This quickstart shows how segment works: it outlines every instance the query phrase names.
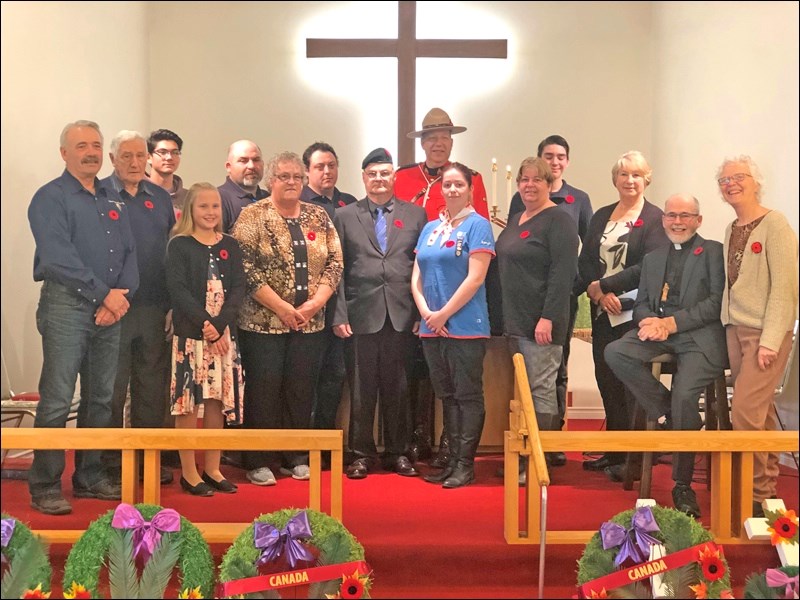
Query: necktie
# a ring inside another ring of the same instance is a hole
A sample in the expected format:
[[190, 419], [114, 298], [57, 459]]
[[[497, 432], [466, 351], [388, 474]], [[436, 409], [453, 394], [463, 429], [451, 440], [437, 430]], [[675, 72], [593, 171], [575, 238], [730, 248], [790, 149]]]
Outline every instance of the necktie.
[[378, 242], [382, 252], [385, 253], [387, 245], [387, 227], [384, 207], [378, 207], [377, 212], [377, 217], [375, 223], [375, 231]]

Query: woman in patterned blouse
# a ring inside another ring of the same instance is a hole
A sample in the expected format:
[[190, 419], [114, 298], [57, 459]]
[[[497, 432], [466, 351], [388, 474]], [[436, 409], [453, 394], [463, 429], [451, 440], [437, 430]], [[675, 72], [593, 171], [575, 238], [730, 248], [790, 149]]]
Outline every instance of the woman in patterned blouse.
[[[323, 334], [325, 305], [336, 289], [343, 269], [341, 249], [337, 233], [325, 209], [299, 200], [305, 177], [303, 163], [296, 153], [284, 152], [273, 157], [268, 164], [266, 177], [271, 196], [244, 208], [232, 232], [241, 245], [248, 293], [239, 317], [241, 352], [246, 378], [244, 424], [245, 428], [310, 429], [311, 410], [325, 338]], [[257, 485], [275, 485], [275, 479], [268, 463], [275, 457], [266, 452], [251, 452], [245, 458], [249, 480]], [[309, 479], [308, 454], [303, 452], [284, 452], [280, 471], [297, 479]]]

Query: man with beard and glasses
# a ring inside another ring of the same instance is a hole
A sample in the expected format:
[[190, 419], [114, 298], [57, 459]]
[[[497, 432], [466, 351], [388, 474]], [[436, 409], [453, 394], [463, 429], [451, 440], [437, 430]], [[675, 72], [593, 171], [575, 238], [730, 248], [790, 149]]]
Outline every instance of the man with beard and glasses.
[[[667, 199], [661, 222], [671, 243], [647, 254], [643, 260], [637, 298], [633, 310], [633, 321], [638, 326], [607, 346], [604, 354], [607, 364], [624, 383], [650, 419], [657, 421], [661, 429], [698, 430], [702, 427], [698, 399], [707, 386], [723, 373], [727, 362], [726, 338], [720, 317], [725, 278], [722, 243], [706, 240], [696, 232], [702, 222], [698, 200], [689, 194], [676, 194]], [[691, 486], [694, 468], [694, 453], [676, 453], [673, 458], [673, 479], [675, 483], [672, 493], [675, 508], [696, 518], [700, 518], [700, 509]], [[652, 375], [650, 361], [664, 352], [676, 357], [676, 372], [672, 378], [671, 391]], [[621, 465], [605, 469], [622, 469]]]

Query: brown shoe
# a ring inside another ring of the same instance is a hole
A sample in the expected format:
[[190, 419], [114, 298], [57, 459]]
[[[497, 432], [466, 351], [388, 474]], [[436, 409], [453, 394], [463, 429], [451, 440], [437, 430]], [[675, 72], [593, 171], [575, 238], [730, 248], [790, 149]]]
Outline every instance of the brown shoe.
[[72, 512], [72, 505], [59, 493], [36, 497], [32, 497], [31, 502], [32, 508], [44, 514], [51, 515], [64, 515]]

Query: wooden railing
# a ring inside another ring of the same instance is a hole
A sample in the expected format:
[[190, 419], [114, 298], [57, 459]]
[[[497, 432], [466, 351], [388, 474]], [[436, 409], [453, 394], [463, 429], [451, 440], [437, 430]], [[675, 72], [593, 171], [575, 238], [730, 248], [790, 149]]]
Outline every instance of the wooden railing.
[[[625, 452], [634, 451], [711, 453], [711, 488], [710, 531], [718, 543], [763, 543], [749, 540], [744, 532], [743, 521], [752, 515], [753, 452], [797, 452], [800, 445], [797, 431], [597, 431], [538, 431], [523, 357], [518, 354], [513, 357], [515, 369], [515, 398], [511, 401], [510, 430], [505, 434], [504, 529], [506, 541], [513, 544], [538, 544], [541, 536], [541, 487], [550, 485], [543, 453], [560, 451], [597, 452]], [[547, 530], [546, 543], [561, 544], [585, 544], [598, 529], [588, 530]], [[518, 474], [520, 456], [530, 456], [527, 471], [527, 484], [523, 512], [525, 529], [521, 529]]]
[[[228, 430], [131, 429], [104, 429], [70, 428], [54, 430], [38, 428], [4, 428], [0, 439], [2, 450], [21, 449], [48, 450], [70, 449], [75, 450], [122, 450], [122, 501], [132, 504], [138, 502], [160, 505], [160, 450], [208, 450], [309, 451], [310, 478], [308, 508], [322, 511], [321, 451], [330, 451], [331, 459], [329, 515], [337, 519], [342, 519], [343, 436], [340, 430]], [[249, 523], [195, 523], [209, 543], [230, 543]], [[83, 530], [36, 530], [52, 543], [72, 543], [80, 536]], [[140, 486], [139, 469], [139, 450], [143, 451], [144, 473]]]

